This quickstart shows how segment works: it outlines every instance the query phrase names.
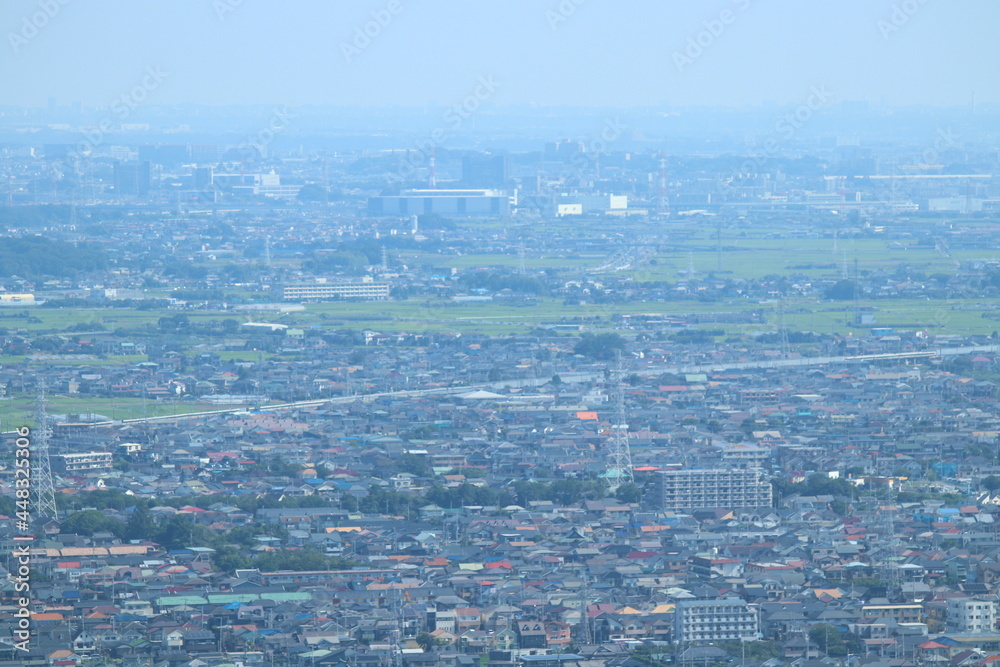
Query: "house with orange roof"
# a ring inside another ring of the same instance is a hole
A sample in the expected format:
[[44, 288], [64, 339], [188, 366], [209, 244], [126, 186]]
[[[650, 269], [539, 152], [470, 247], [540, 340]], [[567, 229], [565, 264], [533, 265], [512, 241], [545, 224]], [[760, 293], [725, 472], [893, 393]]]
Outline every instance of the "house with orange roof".
[[46, 660], [47, 664], [57, 667], [75, 667], [82, 664], [82, 656], [68, 649], [61, 649], [52, 652], [46, 655]]

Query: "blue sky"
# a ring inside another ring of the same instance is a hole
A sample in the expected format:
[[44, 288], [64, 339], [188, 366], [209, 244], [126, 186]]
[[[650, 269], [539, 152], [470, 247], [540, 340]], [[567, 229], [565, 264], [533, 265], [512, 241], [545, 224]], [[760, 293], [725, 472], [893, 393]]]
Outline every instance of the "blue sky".
[[[164, 76], [146, 91], [149, 103], [399, 106], [450, 105], [478, 94], [484, 103], [629, 107], [653, 105], [745, 105], [802, 103], [819, 86], [841, 100], [866, 100], [874, 104], [954, 106], [968, 104], [974, 91], [978, 104], [1000, 104], [1000, 42], [994, 34], [1000, 23], [1000, 4], [992, 0], [687, 0], [487, 0], [467, 2], [430, 0], [5, 0], [0, 5], [0, 104], [44, 106], [49, 97], [106, 108], [144, 82], [150, 67]], [[366, 28], [374, 37], [355, 37]]]

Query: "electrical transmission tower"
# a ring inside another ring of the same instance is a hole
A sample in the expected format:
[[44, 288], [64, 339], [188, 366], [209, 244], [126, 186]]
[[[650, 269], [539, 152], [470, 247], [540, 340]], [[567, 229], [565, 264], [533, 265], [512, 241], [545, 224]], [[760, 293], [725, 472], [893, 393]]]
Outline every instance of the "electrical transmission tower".
[[583, 580], [581, 608], [582, 612], [581, 619], [581, 629], [580, 638], [583, 645], [590, 645], [594, 643], [593, 631], [592, 630], [588, 613], [588, 609], [590, 602], [589, 576], [584, 573]]
[[624, 400], [624, 365], [619, 354], [615, 369], [612, 373], [614, 398], [615, 402], [615, 421], [612, 427], [612, 435], [609, 454], [609, 467], [606, 473], [606, 477], [609, 488], [612, 492], [622, 485], [634, 482], [633, 471], [630, 449], [627, 418]]
[[659, 156], [659, 195], [657, 205], [659, 212], [669, 216], [670, 210], [669, 198], [667, 192], [666, 161], [666, 155], [664, 151], [660, 149]]
[[779, 336], [780, 340], [781, 356], [783, 359], [788, 357], [788, 342], [787, 329], [785, 319], [785, 313], [784, 309], [783, 298], [780, 298], [778, 303], [779, 313]]
[[902, 582], [899, 567], [899, 556], [901, 549], [900, 541], [896, 533], [896, 513], [895, 500], [888, 477], [889, 473], [882, 470], [877, 470], [878, 474], [885, 474], [886, 480], [884, 487], [880, 485], [876, 493], [876, 497], [879, 508], [878, 529], [881, 534], [883, 548], [887, 550], [886, 557], [882, 559], [879, 574], [886, 587], [886, 597], [891, 600], [900, 594]]
[[878, 571], [880, 578], [886, 589], [885, 597], [891, 600], [898, 600], [900, 595], [902, 583], [899, 567], [899, 553], [901, 548], [899, 540], [895, 534], [894, 510], [882, 507], [881, 516], [878, 523], [879, 531], [886, 534], [883, 540], [883, 548], [885, 552], [885, 557], [881, 559]]
[[44, 384], [40, 382], [37, 395], [34, 416], [35, 427], [32, 432], [31, 445], [33, 460], [32, 478], [35, 500], [34, 510], [36, 518], [41, 521], [47, 518], [52, 519], [58, 519], [51, 468], [49, 445], [51, 431], [46, 410], [45, 390]]

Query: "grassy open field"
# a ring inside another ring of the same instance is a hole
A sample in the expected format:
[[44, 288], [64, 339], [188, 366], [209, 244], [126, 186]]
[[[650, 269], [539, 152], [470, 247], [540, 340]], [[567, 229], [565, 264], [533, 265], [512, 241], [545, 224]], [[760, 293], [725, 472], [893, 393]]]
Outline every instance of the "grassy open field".
[[764, 239], [722, 238], [721, 251], [713, 245], [691, 244], [689, 249], [673, 248], [657, 253], [654, 264], [647, 263], [633, 272], [637, 279], [674, 281], [685, 278], [692, 267], [700, 275], [721, 271], [720, 277], [756, 279], [771, 275], [801, 274], [811, 278], [840, 278], [846, 269], [849, 276], [854, 274], [856, 261], [859, 274], [874, 271], [895, 272], [900, 265], [929, 275], [938, 273], [949, 274], [955, 272], [957, 260], [980, 258], [984, 255], [975, 251], [957, 251], [949, 258], [930, 248], [911, 245], [895, 246], [890, 242], [875, 239], [839, 240], [835, 253], [832, 239]]
[[[199, 401], [178, 400], [160, 401], [149, 399], [144, 401], [139, 398], [97, 398], [93, 397], [52, 395], [47, 397], [47, 412], [51, 415], [77, 415], [88, 414], [101, 415], [109, 419], [121, 420], [223, 409], [237, 406], [221, 406]], [[34, 422], [35, 396], [18, 395], [0, 399], [0, 431], [8, 431], [22, 425], [32, 426]]]
[[155, 326], [160, 318], [183, 314], [193, 322], [233, 319], [243, 321], [245, 314], [232, 312], [198, 311], [183, 311], [164, 309], [153, 309], [143, 310], [119, 308], [108, 309], [75, 307], [49, 308], [36, 306], [31, 308], [0, 308], [0, 328], [13, 332], [22, 331], [29, 333], [63, 333], [72, 327], [78, 330], [68, 332], [85, 338], [89, 334], [99, 334], [121, 329], [134, 329]]
[[[673, 284], [692, 276], [703, 277], [714, 272], [719, 279], [757, 279], [772, 275], [796, 276], [805, 281], [826, 281], [878, 272], [926, 279], [934, 275], [955, 275], [962, 260], [1000, 258], [1000, 249], [956, 250], [917, 244], [914, 238], [848, 237], [801, 229], [789, 223], [760, 226], [724, 224], [717, 229], [714, 220], [694, 219], [670, 223], [614, 220], [550, 220], [532, 223], [486, 223], [508, 239], [510, 250], [505, 253], [492, 249], [482, 254], [405, 248], [391, 251], [393, 261], [465, 271], [481, 268], [521, 266], [519, 238], [533, 234], [572, 235], [591, 238], [591, 246], [605, 249], [605, 256], [589, 251], [577, 255], [550, 249], [536, 249], [526, 241], [523, 263], [527, 270], [549, 269], [559, 279], [577, 279], [587, 272], [595, 279], [630, 278], [637, 283], [663, 281]], [[384, 331], [446, 331], [511, 334], [580, 318], [601, 318], [592, 326], [609, 328], [614, 315], [761, 311], [768, 323], [750, 327], [705, 325], [737, 335], [776, 330], [780, 320], [778, 304], [735, 298], [706, 303], [677, 296], [677, 300], [603, 305], [597, 304], [566, 305], [558, 298], [540, 298], [536, 303], [464, 302], [428, 297], [376, 303], [340, 302], [306, 304], [304, 311], [256, 315], [255, 319], [303, 327]], [[30, 335], [62, 333], [99, 336], [114, 330], [142, 332], [156, 331], [159, 319], [184, 314], [193, 325], [229, 319], [243, 322], [247, 314], [233, 311], [129, 310], [125, 309], [16, 307], [0, 309], [0, 328]], [[914, 299], [875, 300], [862, 295], [860, 306], [874, 309], [877, 324], [952, 333], [989, 333], [1000, 327], [988, 302]], [[854, 304], [820, 302], [816, 298], [786, 297], [781, 307], [788, 329], [846, 333], [859, 331], [849, 326]], [[634, 243], [652, 249], [645, 261], [619, 273], [593, 273], [608, 257]], [[108, 358], [93, 360], [37, 360], [32, 363], [88, 363], [100, 366], [135, 362], [131, 358]], [[256, 362], [258, 355], [252, 351], [225, 351], [223, 358]], [[937, 231], [952, 221], [914, 222], [914, 229]], [[0, 357], [0, 365], [24, 363], [24, 357]], [[990, 223], [963, 223], [975, 230], [994, 230]], [[234, 335], [247, 336], [243, 329]]]

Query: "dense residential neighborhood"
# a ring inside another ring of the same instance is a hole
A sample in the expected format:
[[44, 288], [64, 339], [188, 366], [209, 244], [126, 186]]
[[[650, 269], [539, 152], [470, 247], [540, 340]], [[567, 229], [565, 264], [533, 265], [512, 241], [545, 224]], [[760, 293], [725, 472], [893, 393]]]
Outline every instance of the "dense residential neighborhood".
[[[998, 645], [1000, 470], [996, 454], [1000, 423], [994, 382], [977, 379], [994, 366], [995, 353], [897, 361], [877, 358], [888, 349], [912, 353], [991, 341], [859, 336], [847, 343], [876, 358], [774, 368], [774, 358], [748, 350], [646, 342], [641, 356], [626, 343], [627, 377], [610, 363], [574, 353], [579, 338], [552, 335], [505, 338], [437, 336], [424, 348], [391, 337], [363, 346], [364, 360], [350, 367], [342, 357], [354, 347], [314, 346], [308, 361], [270, 364], [254, 377], [265, 387], [328, 385], [329, 399], [282, 407], [230, 407], [195, 418], [179, 415], [159, 421], [54, 421], [51, 444], [77, 452], [53, 454], [52, 468], [60, 513], [31, 545], [33, 654], [54, 664], [80, 664], [95, 656], [153, 664], [359, 664], [567, 663], [605, 665], [661, 659], [755, 664], [886, 659], [905, 664], [977, 664]], [[113, 371], [51, 364], [34, 377], [52, 390], [97, 383], [157, 397], [179, 384], [242, 392], [239, 369], [205, 353], [185, 361], [192, 373], [150, 360]], [[608, 478], [618, 390], [624, 395], [634, 483]], [[706, 354], [718, 370], [698, 373], [669, 372], [667, 363], [693, 365]], [[12, 518], [5, 518], [8, 548], [14, 550]], [[10, 581], [3, 590], [7, 605], [18, 597]], [[679, 484], [693, 485], [680, 495], [663, 493]], [[486, 379], [493, 367], [514, 378]], [[391, 376], [411, 372], [408, 384]], [[534, 370], [511, 373], [521, 362]]]

